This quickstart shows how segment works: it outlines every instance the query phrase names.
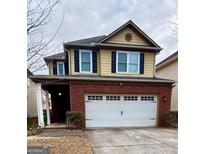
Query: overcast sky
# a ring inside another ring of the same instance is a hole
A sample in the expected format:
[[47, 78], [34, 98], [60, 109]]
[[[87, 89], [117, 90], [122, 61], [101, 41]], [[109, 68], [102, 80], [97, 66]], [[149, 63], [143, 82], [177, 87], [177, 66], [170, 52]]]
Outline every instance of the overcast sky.
[[164, 49], [160, 53], [156, 58], [157, 63], [163, 59], [177, 50], [178, 46], [178, 42], [177, 33], [173, 32], [173, 26], [170, 21], [177, 20], [177, 0], [60, 0], [60, 3], [57, 5], [55, 10], [52, 14], [49, 25], [46, 27], [46, 31], [51, 34], [55, 32], [61, 21], [62, 17], [64, 13], [64, 20], [60, 30], [52, 43], [60, 46], [52, 53], [62, 52], [62, 43], [68, 41], [101, 35], [107, 35], [120, 26], [129, 20], [131, 20], [136, 24], [147, 34]]

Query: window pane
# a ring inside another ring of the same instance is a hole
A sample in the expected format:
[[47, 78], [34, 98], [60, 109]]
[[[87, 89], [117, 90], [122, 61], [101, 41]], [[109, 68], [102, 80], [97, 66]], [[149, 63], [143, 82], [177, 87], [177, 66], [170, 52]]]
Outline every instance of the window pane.
[[121, 72], [126, 72], [127, 70], [127, 64], [121, 63], [119, 63], [118, 66], [118, 71]]
[[63, 75], [63, 69], [59, 69], [59, 75]]
[[58, 73], [59, 75], [63, 75], [64, 72], [63, 71], [64, 64], [62, 63], [58, 63]]
[[127, 54], [125, 53], [118, 53], [118, 63], [127, 63]]
[[133, 63], [137, 64], [138, 62], [138, 54], [136, 53], [130, 53], [129, 56], [129, 63]]
[[129, 72], [135, 73], [138, 72], [138, 69], [136, 64], [129, 64]]
[[90, 63], [88, 63], [82, 62], [82, 71], [86, 71], [90, 72]]
[[90, 62], [90, 52], [81, 52], [81, 61], [84, 62]]

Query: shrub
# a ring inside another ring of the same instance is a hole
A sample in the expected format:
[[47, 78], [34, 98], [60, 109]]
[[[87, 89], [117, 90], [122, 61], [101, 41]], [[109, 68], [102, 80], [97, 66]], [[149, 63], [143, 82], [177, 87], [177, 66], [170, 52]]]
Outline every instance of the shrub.
[[75, 111], [67, 111], [66, 114], [66, 120], [67, 128], [74, 129], [83, 129], [84, 127], [85, 121], [84, 117], [84, 113]]
[[42, 130], [38, 128], [38, 126], [36, 118], [33, 118], [27, 117], [27, 136], [36, 135], [38, 135], [41, 131]]
[[27, 117], [27, 130], [32, 130], [37, 128], [38, 126], [37, 122], [32, 119], [33, 118]]
[[178, 128], [178, 112], [176, 111], [171, 111], [164, 114], [164, 116], [165, 122], [167, 127], [168, 127]]

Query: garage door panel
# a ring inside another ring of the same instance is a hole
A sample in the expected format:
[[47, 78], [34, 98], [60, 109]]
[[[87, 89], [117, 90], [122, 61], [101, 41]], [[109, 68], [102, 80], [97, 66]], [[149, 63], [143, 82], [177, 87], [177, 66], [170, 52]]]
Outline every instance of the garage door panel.
[[141, 119], [141, 121], [137, 120], [139, 121], [128, 120], [124, 121], [120, 120], [111, 120], [107, 119], [107, 120], [100, 119], [96, 121], [87, 121], [86, 123], [86, 127], [147, 127], [154, 126], [156, 125], [154, 120]]
[[[137, 127], [156, 126], [156, 119], [157, 97], [153, 95], [141, 95], [129, 96], [121, 94], [117, 95], [95, 94], [93, 97], [93, 93], [92, 96], [88, 95], [85, 96], [86, 118], [86, 127]], [[88, 96], [89, 96], [89, 99], [99, 99], [97, 100], [88, 100]]]

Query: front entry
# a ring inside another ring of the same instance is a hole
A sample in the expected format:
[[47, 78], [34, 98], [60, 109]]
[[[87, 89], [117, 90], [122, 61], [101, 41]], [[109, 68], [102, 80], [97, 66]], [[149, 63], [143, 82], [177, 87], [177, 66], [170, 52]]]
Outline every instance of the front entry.
[[68, 111], [70, 110], [69, 95], [69, 87], [64, 85], [57, 85], [59, 86], [53, 86], [51, 91], [50, 89], [51, 97], [52, 106], [51, 119], [51, 123], [56, 123], [65, 122], [66, 118], [65, 115], [66, 111]]

